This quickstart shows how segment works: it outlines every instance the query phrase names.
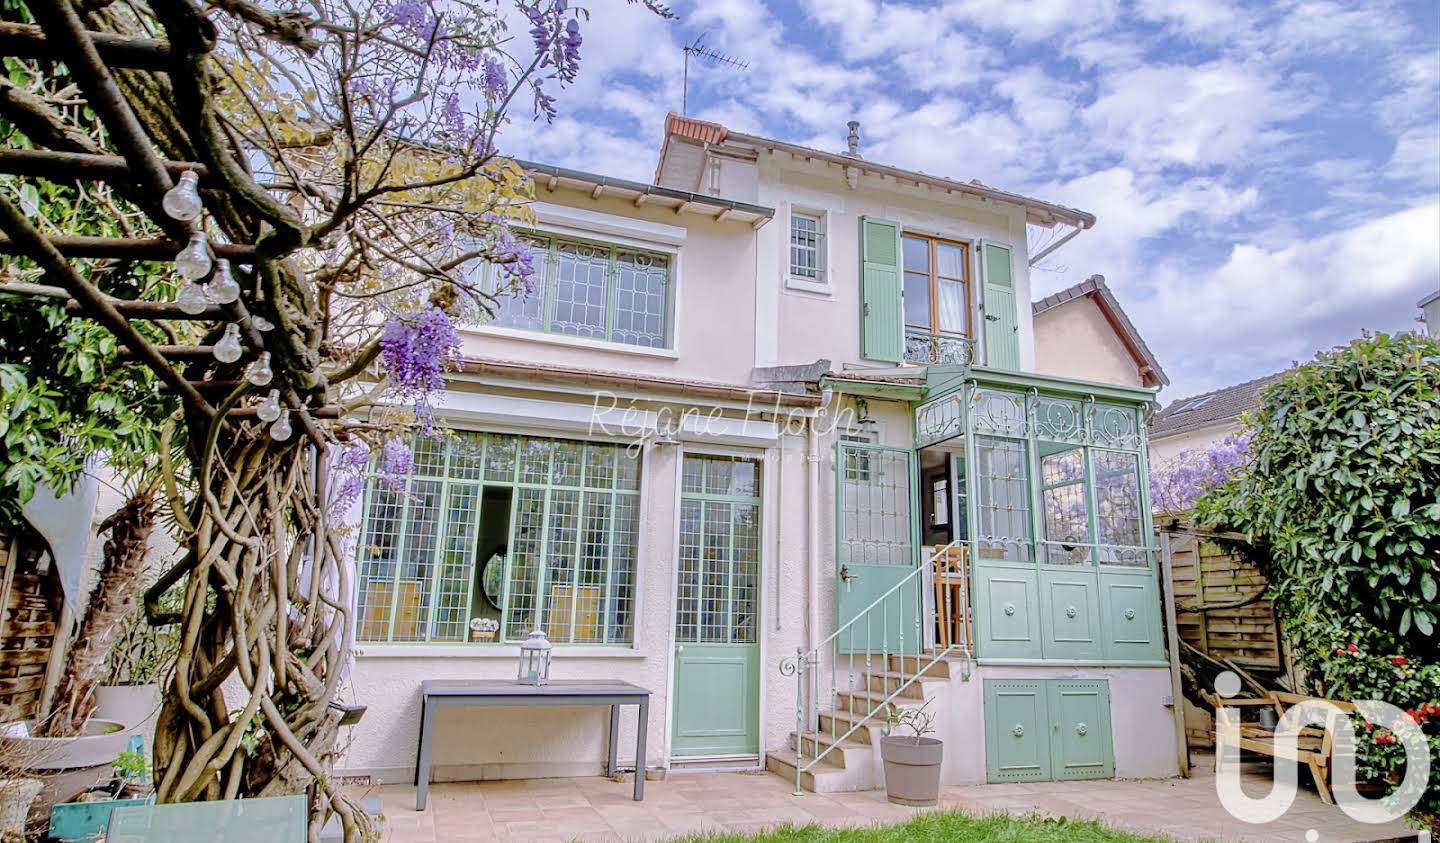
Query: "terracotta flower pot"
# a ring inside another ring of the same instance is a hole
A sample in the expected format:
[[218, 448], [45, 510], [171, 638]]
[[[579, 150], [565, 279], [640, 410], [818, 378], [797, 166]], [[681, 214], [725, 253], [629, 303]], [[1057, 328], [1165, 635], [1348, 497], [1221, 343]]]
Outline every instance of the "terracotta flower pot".
[[942, 742], [936, 738], [888, 735], [881, 739], [881, 753], [884, 766], [887, 797], [891, 803], [919, 807], [931, 807], [938, 803], [943, 746]]

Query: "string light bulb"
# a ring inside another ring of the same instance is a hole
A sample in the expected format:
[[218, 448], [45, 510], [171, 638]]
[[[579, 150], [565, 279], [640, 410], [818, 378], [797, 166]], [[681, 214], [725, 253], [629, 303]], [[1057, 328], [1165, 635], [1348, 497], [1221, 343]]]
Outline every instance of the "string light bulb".
[[291, 437], [292, 429], [288, 411], [283, 411], [279, 418], [273, 423], [269, 429], [269, 434], [272, 439], [276, 441], [284, 441]]
[[279, 402], [279, 394], [277, 389], [271, 389], [257, 407], [257, 417], [264, 422], [274, 422], [281, 416], [281, 408]]
[[270, 321], [259, 315], [252, 315], [251, 321], [256, 330], [262, 332], [267, 332], [273, 330], [274, 326]]
[[248, 368], [245, 375], [248, 382], [258, 387], [262, 387], [270, 383], [273, 378], [273, 373], [270, 363], [270, 352], [262, 352], [258, 357]]
[[188, 244], [175, 256], [175, 263], [176, 271], [184, 278], [194, 281], [205, 277], [211, 271], [213, 264], [205, 236], [198, 232], [190, 237]]
[[239, 299], [241, 292], [241, 288], [231, 274], [228, 261], [221, 259], [216, 261], [216, 269], [214, 275], [206, 286], [211, 297], [218, 305], [231, 304]]
[[223, 363], [233, 363], [239, 360], [242, 354], [242, 349], [240, 341], [238, 324], [232, 323], [227, 326], [221, 339], [215, 346], [213, 350], [214, 358]]
[[202, 314], [208, 305], [204, 288], [192, 281], [187, 280], [181, 286], [174, 301], [183, 312], [192, 316]]
[[194, 170], [187, 170], [181, 173], [178, 183], [163, 196], [162, 206], [167, 215], [176, 220], [184, 222], [192, 221], [199, 217], [204, 208], [198, 192], [198, 176]]

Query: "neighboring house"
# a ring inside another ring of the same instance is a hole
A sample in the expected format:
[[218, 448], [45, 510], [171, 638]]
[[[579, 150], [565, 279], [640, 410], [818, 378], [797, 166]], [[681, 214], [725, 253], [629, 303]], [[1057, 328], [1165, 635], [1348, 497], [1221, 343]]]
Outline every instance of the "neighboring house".
[[1440, 289], [1421, 299], [1416, 306], [1422, 311], [1419, 320], [1425, 326], [1424, 330], [1431, 336], [1440, 336]]
[[1154, 414], [1149, 423], [1150, 462], [1152, 466], [1162, 466], [1186, 450], [1201, 450], [1241, 430], [1240, 415], [1258, 407], [1261, 392], [1284, 373], [1277, 373], [1210, 392], [1173, 401]]
[[1094, 275], [1084, 281], [1032, 303], [1035, 339], [1036, 371], [1063, 377], [1159, 389], [1168, 385], [1169, 379], [1101, 275]]
[[[671, 115], [654, 185], [528, 163], [537, 193], [534, 294], [507, 300], [495, 322], [464, 331], [464, 360], [437, 413], [456, 435], [416, 442], [416, 471], [400, 491], [373, 482], [358, 507], [355, 699], [370, 706], [338, 772], [406, 783], [413, 776], [422, 679], [514, 678], [518, 639], [541, 627], [555, 645], [552, 678], [626, 679], [653, 691], [647, 759], [628, 758], [629, 736], [620, 739], [621, 766], [770, 768], [824, 791], [879, 786], [873, 712], [894, 693], [932, 699], [948, 783], [1170, 775], [1178, 770], [1152, 547], [1143, 419], [1155, 390], [1039, 374], [1030, 300], [1026, 223], [1090, 228], [1090, 214], [986, 187], [876, 164], [850, 153], [814, 150]], [[598, 709], [441, 709], [435, 759], [437, 780], [598, 774], [604, 765], [607, 713]], [[797, 701], [796, 656], [806, 682]], [[797, 720], [806, 757], [795, 757]]]

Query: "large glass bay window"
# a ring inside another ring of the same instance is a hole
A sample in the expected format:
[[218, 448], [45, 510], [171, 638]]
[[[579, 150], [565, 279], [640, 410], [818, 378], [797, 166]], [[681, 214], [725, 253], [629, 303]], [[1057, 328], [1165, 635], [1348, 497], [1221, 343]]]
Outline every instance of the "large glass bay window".
[[[522, 238], [533, 254], [534, 273], [529, 290], [517, 289], [502, 295], [494, 325], [652, 348], [669, 348], [674, 258], [667, 253], [535, 232]], [[491, 268], [488, 274], [492, 289], [501, 284], [506, 275]]]
[[640, 462], [625, 446], [554, 438], [461, 432], [440, 439], [416, 438], [414, 471], [394, 487], [373, 476], [367, 485], [358, 551], [357, 639], [363, 642], [511, 642], [521, 640], [533, 629], [543, 629], [553, 642], [628, 644], [633, 640], [634, 589], [639, 517]]

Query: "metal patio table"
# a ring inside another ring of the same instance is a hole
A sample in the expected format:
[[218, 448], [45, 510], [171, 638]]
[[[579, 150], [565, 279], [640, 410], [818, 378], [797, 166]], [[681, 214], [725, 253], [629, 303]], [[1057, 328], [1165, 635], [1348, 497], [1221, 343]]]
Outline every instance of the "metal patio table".
[[651, 691], [627, 682], [614, 681], [556, 680], [540, 686], [519, 683], [515, 680], [424, 680], [422, 684], [422, 713], [415, 780], [417, 786], [416, 811], [423, 811], [426, 806], [431, 773], [435, 710], [442, 707], [475, 707], [574, 706], [605, 705], [610, 707], [608, 751], [606, 776], [614, 775], [616, 769], [620, 706], [635, 705], [638, 709], [638, 725], [636, 741], [636, 768], [633, 799], [643, 801], [648, 713]]

